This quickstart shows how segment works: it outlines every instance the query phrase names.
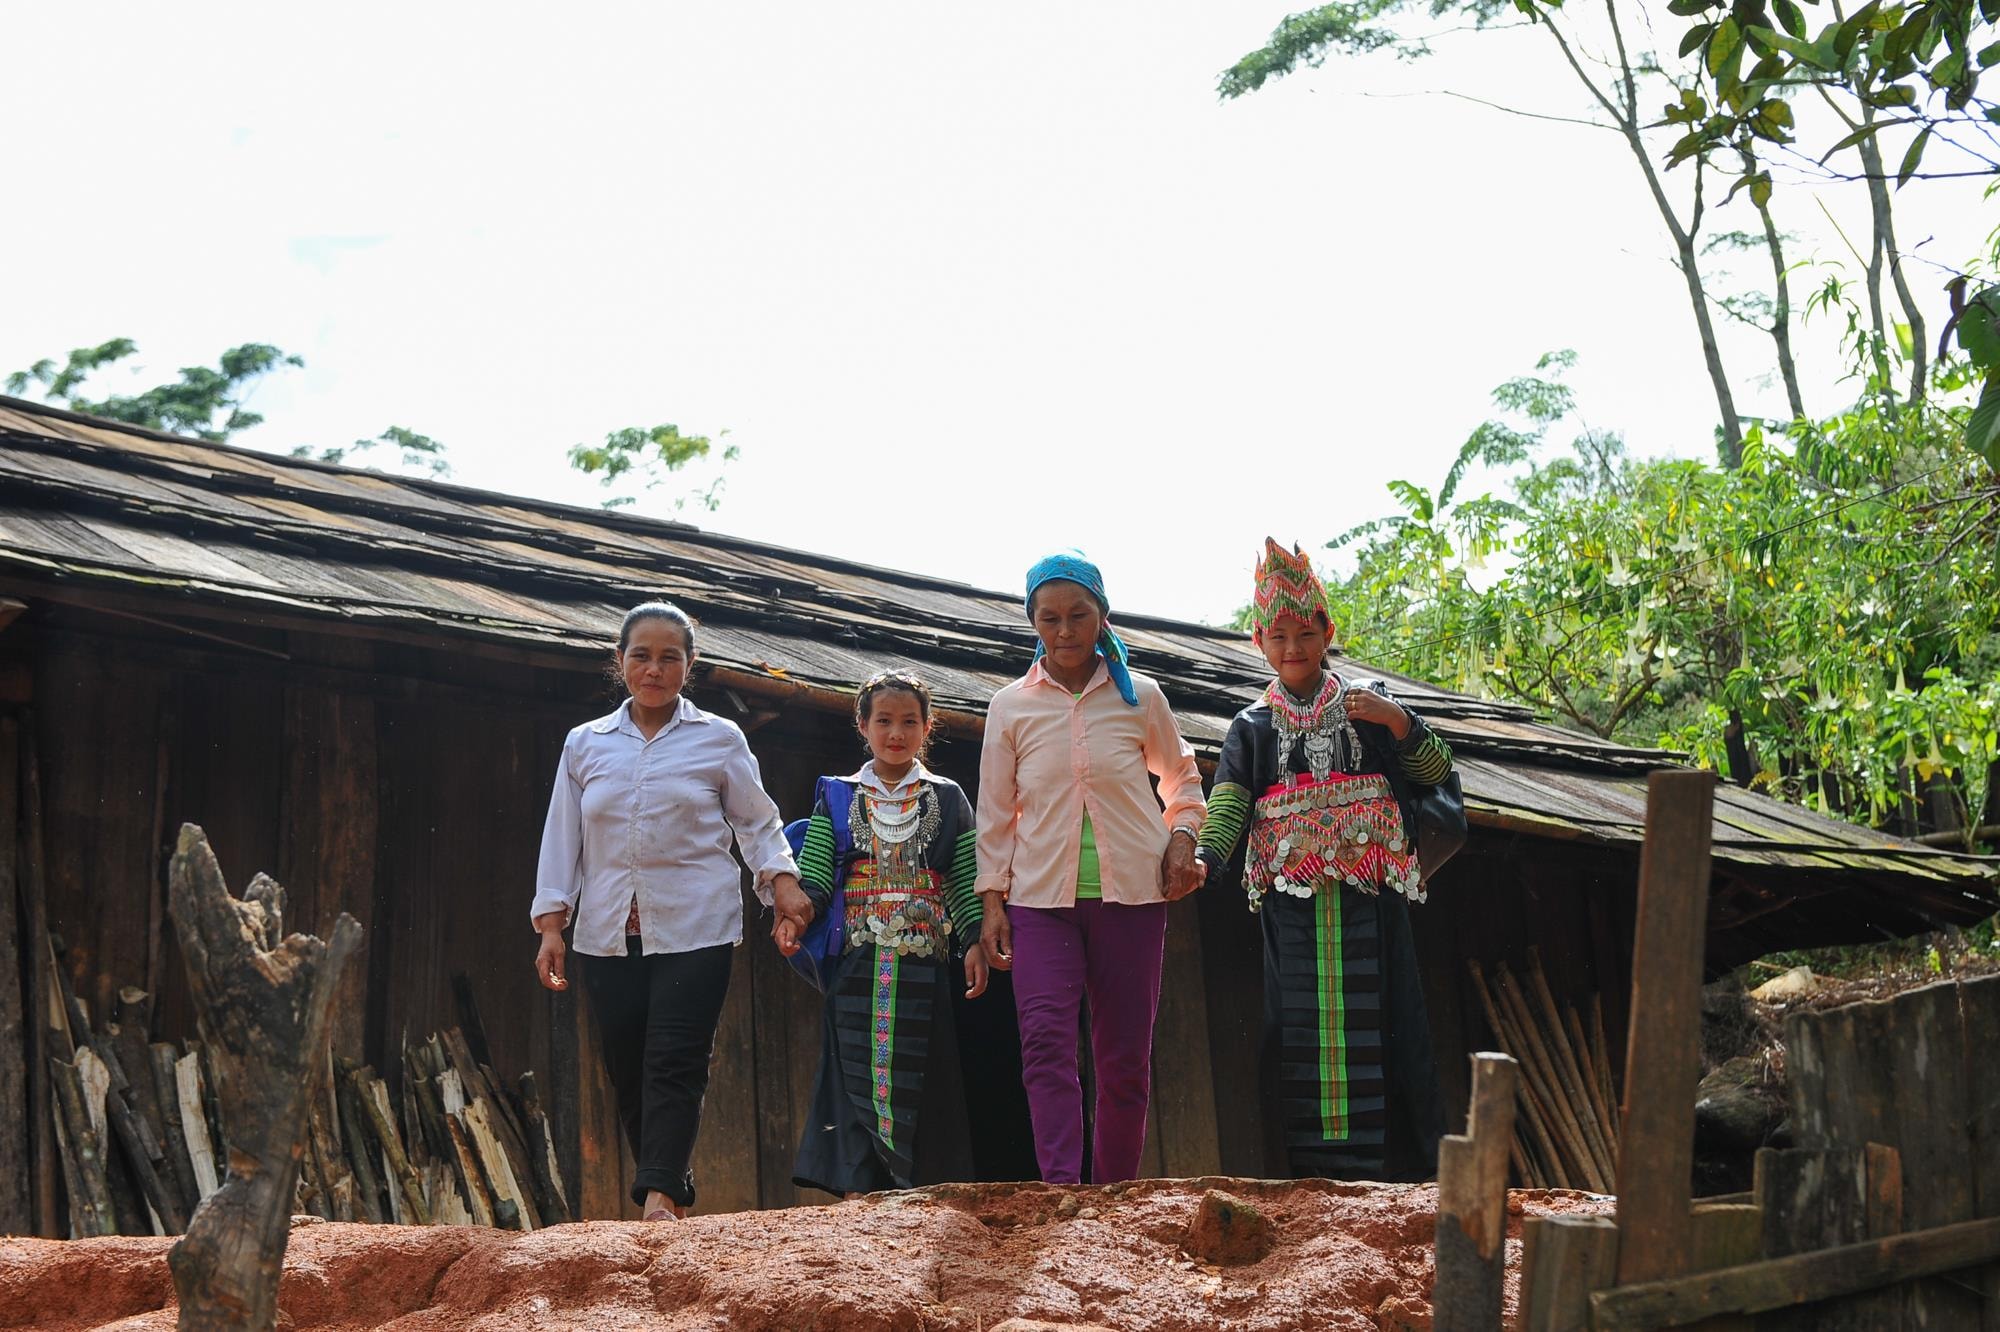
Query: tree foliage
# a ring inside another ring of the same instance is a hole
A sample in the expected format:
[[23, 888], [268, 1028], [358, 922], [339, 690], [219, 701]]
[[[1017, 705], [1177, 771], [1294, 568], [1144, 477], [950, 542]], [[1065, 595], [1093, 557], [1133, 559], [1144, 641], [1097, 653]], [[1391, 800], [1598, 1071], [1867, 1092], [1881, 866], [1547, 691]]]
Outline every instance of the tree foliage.
[[[1927, 392], [1930, 369], [1924, 311], [1907, 275], [1896, 233], [1891, 186], [1928, 173], [1926, 151], [1948, 143], [1971, 169], [1935, 175], [2000, 173], [2000, 107], [1978, 97], [1980, 71], [2000, 60], [2000, 42], [1992, 41], [2000, 0], [1869, 0], [1849, 15], [1838, 0], [1811, 0], [1670, 0], [1661, 16], [1634, 0], [1343, 0], [1285, 17], [1266, 43], [1220, 74], [1217, 88], [1224, 99], [1242, 96], [1300, 68], [1318, 67], [1330, 57], [1388, 50], [1409, 58], [1429, 53], [1432, 39], [1409, 34], [1409, 18], [1454, 16], [1476, 31], [1511, 14], [1545, 34], [1585, 98], [1582, 114], [1557, 114], [1488, 102], [1516, 114], [1597, 127], [1620, 135], [1672, 242], [1716, 404], [1719, 454], [1732, 467], [1742, 455], [1744, 425], [1711, 318], [1714, 307], [1770, 334], [1793, 421], [1808, 416], [1790, 338], [1793, 313], [1785, 238], [1773, 215], [1777, 158], [1795, 175], [1857, 182], [1866, 193], [1872, 219], [1865, 253], [1867, 316], [1882, 393], [1896, 393], [1881, 372], [1891, 340], [1906, 335], [1907, 400], [1914, 405]], [[1758, 227], [1728, 232], [1768, 251], [1773, 290], [1721, 298], [1710, 292], [1704, 231], [1738, 197], [1757, 214]], [[1831, 143], [1799, 145], [1793, 103], [1803, 96], [1823, 101], [1845, 126]], [[1992, 386], [1993, 414], [1972, 424], [2000, 425], [2000, 367], [1973, 356]], [[1884, 165], [1881, 138], [1890, 130], [1905, 139], [1894, 175]], [[1828, 16], [1816, 26], [1800, 3]], [[1726, 192], [1710, 182], [1711, 176], [1732, 182]], [[1676, 178], [1661, 168], [1689, 167]], [[1901, 319], [1890, 313], [1890, 290]]]
[[61, 362], [49, 357], [6, 377], [6, 392], [18, 396], [36, 387], [46, 401], [57, 402], [79, 412], [219, 443], [262, 422], [263, 417], [243, 406], [249, 389], [265, 375], [284, 367], [303, 367], [303, 360], [268, 344], [246, 343], [223, 352], [216, 366], [181, 368], [177, 379], [136, 394], [90, 398], [82, 393], [86, 382], [100, 370], [138, 354], [135, 341], [119, 337], [96, 346], [72, 350]]
[[717, 453], [709, 436], [682, 433], [676, 424], [664, 424], [649, 429], [633, 427], [610, 432], [601, 445], [576, 444], [567, 452], [571, 465], [587, 475], [596, 475], [604, 487], [619, 492], [604, 501], [605, 507], [622, 507], [634, 504], [639, 496], [632, 488], [636, 482], [639, 492], [656, 490], [674, 475], [701, 461], [713, 458], [719, 469], [706, 482], [671, 500], [676, 512], [691, 503], [711, 512], [720, 506], [724, 480], [720, 468], [741, 456], [736, 445], [726, 445]]
[[[1961, 443], [1972, 371], [1963, 358], [1947, 359], [1939, 375], [1954, 390], [1944, 403], [1900, 410], [1867, 393], [1848, 411], [1775, 431], [1753, 426], [1736, 469], [1685, 460], [1635, 461], [1611, 432], [1574, 430], [1575, 401], [1562, 376], [1573, 358], [1559, 353], [1495, 393], [1502, 414], [1474, 430], [1436, 492], [1405, 481], [1390, 486], [1400, 512], [1334, 539], [1351, 553], [1352, 572], [1329, 584], [1330, 609], [1354, 655], [1458, 689], [1520, 701], [1601, 737], [1673, 748], [1775, 794], [1869, 823], [1911, 819], [1919, 797], [1942, 791], [1967, 823], [1977, 823], [2000, 738], [2000, 477]], [[1465, 492], [1474, 471], [1503, 475], [1506, 497]]]
[[[44, 399], [79, 412], [220, 443], [263, 422], [263, 417], [244, 406], [250, 391], [262, 376], [284, 367], [303, 368], [304, 360], [267, 344], [248, 343], [223, 352], [216, 367], [183, 368], [175, 381], [129, 395], [86, 396], [86, 383], [97, 373], [139, 353], [134, 340], [119, 337], [93, 347], [74, 349], [64, 359], [45, 358], [5, 379], [6, 392], [18, 396], [34, 390]], [[607, 508], [635, 504], [639, 493], [659, 488], [672, 476], [705, 459], [715, 462], [714, 474], [671, 502], [676, 512], [691, 503], [711, 512], [720, 506], [723, 488], [722, 467], [740, 456], [734, 444], [716, 451], [707, 436], [684, 435], [672, 424], [649, 428], [633, 427], [610, 432], [602, 445], [575, 445], [566, 455], [571, 466], [619, 492], [605, 501]], [[290, 456], [339, 465], [367, 466], [387, 454], [403, 472], [446, 479], [452, 471], [445, 443], [406, 427], [391, 425], [375, 436], [344, 445], [294, 447]]]
[[449, 477], [451, 470], [444, 445], [429, 437], [393, 424], [376, 437], [357, 440], [350, 445], [325, 447], [315, 450], [308, 445], [292, 449], [292, 455], [338, 465], [364, 465], [359, 459], [379, 447], [386, 446], [396, 451], [404, 471], [425, 473], [438, 478]]

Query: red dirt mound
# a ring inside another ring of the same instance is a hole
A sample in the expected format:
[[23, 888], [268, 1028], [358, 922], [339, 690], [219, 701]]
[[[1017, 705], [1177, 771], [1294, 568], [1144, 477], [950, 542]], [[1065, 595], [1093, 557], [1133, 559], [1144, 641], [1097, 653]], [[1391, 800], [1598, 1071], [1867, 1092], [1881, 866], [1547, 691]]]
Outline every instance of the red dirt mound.
[[[1209, 1332], [1213, 1329], [1429, 1329], [1434, 1188], [1222, 1179], [1084, 1187], [959, 1184], [883, 1195], [835, 1206], [713, 1216], [666, 1223], [593, 1222], [522, 1235], [479, 1229], [302, 1224], [291, 1235], [281, 1293], [281, 1327], [329, 1332], [560, 1329], [782, 1329], [799, 1332], [990, 1332], [1010, 1317], [1145, 1332]], [[161, 1332], [175, 1322], [166, 1239], [122, 1238], [71, 1242], [0, 1239], [0, 1327]], [[1217, 1268], [1190, 1256], [1181, 1245], [1208, 1188], [1224, 1189], [1269, 1219], [1276, 1245], [1255, 1263]], [[1606, 1211], [1608, 1202], [1565, 1191], [1519, 1191], [1510, 1198], [1509, 1265], [1519, 1266], [1519, 1215]]]

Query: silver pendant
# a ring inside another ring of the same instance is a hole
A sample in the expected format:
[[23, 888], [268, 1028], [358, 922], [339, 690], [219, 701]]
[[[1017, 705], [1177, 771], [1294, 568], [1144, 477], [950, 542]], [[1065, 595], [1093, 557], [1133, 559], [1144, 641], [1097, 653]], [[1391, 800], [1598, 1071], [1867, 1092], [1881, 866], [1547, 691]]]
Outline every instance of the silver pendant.
[[1315, 781], [1324, 781], [1331, 770], [1334, 746], [1332, 737], [1318, 732], [1309, 732], [1304, 736], [1303, 745], [1307, 764]]

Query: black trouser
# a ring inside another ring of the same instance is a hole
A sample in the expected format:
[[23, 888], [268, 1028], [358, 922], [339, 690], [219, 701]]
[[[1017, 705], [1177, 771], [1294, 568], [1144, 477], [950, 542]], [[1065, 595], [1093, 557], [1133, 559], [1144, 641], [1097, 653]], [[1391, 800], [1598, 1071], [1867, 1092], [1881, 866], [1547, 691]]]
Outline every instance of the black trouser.
[[647, 1192], [657, 1190], [685, 1207], [694, 1205], [694, 1188], [691, 1161], [720, 1013], [727, 992], [734, 945], [725, 944], [683, 952], [641, 955], [639, 938], [631, 936], [625, 957], [574, 956], [598, 1024], [603, 1059], [617, 1097], [619, 1116], [638, 1165], [631, 1191], [634, 1202], [643, 1206]]

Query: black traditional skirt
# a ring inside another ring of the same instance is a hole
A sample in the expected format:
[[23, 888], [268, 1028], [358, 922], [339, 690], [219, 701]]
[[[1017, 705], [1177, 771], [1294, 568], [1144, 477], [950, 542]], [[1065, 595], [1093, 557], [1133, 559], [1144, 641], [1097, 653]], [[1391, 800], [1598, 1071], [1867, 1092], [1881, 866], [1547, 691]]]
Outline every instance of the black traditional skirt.
[[974, 1177], [952, 1007], [958, 967], [947, 958], [901, 954], [872, 944], [850, 949], [841, 960], [823, 1005], [822, 1053], [809, 1114], [795, 1163], [794, 1183], [842, 1196]]
[[1263, 898], [1261, 914], [1265, 951], [1265, 1034], [1268, 1058], [1272, 1059], [1283, 1146], [1292, 1175], [1338, 1178], [1382, 1178], [1385, 1172], [1388, 1119], [1384, 1055], [1382, 951], [1376, 897], [1343, 887], [1304, 898], [1273, 892]]

